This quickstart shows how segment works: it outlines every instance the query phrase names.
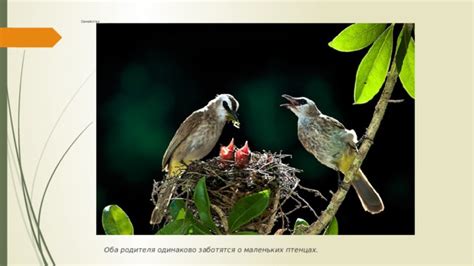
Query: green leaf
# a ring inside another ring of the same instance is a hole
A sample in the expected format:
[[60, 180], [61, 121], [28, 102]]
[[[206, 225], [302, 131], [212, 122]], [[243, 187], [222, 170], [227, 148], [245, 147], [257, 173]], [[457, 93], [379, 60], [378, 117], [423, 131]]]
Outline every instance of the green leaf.
[[294, 225], [294, 235], [300, 235], [304, 234], [304, 233], [309, 227], [309, 223], [305, 220], [301, 218], [297, 218], [297, 219]]
[[180, 209], [176, 215], [173, 220], [181, 220], [185, 219], [188, 214], [189, 217], [189, 210], [188, 212], [185, 208], [181, 208], [183, 209]]
[[414, 53], [415, 55], [415, 45], [414, 41], [411, 37], [410, 40], [406, 56], [400, 71], [399, 74], [400, 81], [407, 92], [414, 100], [415, 98], [415, 58]]
[[196, 206], [197, 207], [200, 219], [205, 226], [214, 231], [216, 231], [216, 226], [212, 219], [210, 208], [210, 202], [207, 190], [205, 177], [202, 177], [198, 182], [196, 185], [194, 192], [193, 198]]
[[186, 211], [183, 207], [179, 212], [176, 217], [176, 219], [167, 224], [155, 234], [159, 235], [205, 235], [212, 234], [209, 229], [194, 218], [192, 212], [188, 210]]
[[384, 82], [390, 65], [393, 43], [393, 25], [391, 25], [381, 34], [371, 47], [360, 63], [357, 71], [354, 94], [354, 98], [355, 104], [362, 104], [369, 101], [378, 93]]
[[244, 197], [238, 200], [235, 204], [231, 210], [229, 214], [229, 231], [234, 232], [243, 225], [262, 214], [268, 206], [270, 197], [270, 190], [266, 189], [257, 193], [251, 194]]
[[254, 231], [237, 231], [239, 232], [234, 232], [233, 235], [259, 235], [259, 233]]
[[207, 227], [197, 220], [194, 217], [190, 211], [188, 211], [186, 215], [186, 219], [189, 219], [191, 223], [191, 226], [188, 231], [188, 234], [195, 235], [207, 235], [212, 234], [212, 233], [211, 229]]
[[198, 221], [197, 221], [194, 219], [192, 219], [192, 224], [188, 231], [188, 234], [193, 235], [207, 235], [212, 234], [208, 228], [203, 225]]
[[[169, 211], [171, 216], [173, 220], [176, 220], [178, 215], [179, 214], [181, 210], [185, 209], [185, 203], [184, 199], [175, 199], [173, 200], [172, 200], [169, 206]], [[182, 217], [180, 218], [185, 218], [183, 217]]]
[[338, 223], [336, 217], [334, 217], [332, 221], [330, 223], [326, 229], [324, 233], [324, 235], [338, 235]]
[[378, 24], [372, 23], [368, 24], [362, 23], [356, 23], [358, 24], [353, 24], [347, 27], [336, 36], [328, 45], [334, 49], [343, 52], [350, 52], [360, 50], [368, 46], [374, 42], [384, 30], [387, 24]]
[[119, 206], [115, 205], [108, 205], [103, 209], [102, 216], [102, 225], [104, 230], [107, 235], [134, 235], [134, 229], [132, 224], [128, 216]]
[[399, 75], [400, 80], [404, 88], [411, 97], [415, 99], [415, 66], [414, 68], [415, 60], [415, 44], [413, 39], [408, 32], [405, 25], [404, 25], [397, 39], [397, 49], [396, 47], [397, 54], [396, 59], [397, 64], [397, 68]]
[[175, 220], [167, 224], [155, 234], [159, 235], [183, 235], [187, 234], [189, 230], [192, 225], [191, 221], [188, 219], [178, 219], [180, 220]]

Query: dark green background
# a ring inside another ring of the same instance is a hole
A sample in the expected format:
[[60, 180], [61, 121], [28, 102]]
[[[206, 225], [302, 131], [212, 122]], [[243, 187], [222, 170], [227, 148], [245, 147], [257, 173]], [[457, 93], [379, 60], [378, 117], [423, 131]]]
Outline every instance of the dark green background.
[[[348, 25], [322, 24], [112, 24], [97, 24], [97, 122], [97, 234], [103, 234], [100, 219], [102, 209], [109, 204], [118, 204], [129, 214], [137, 234], [149, 234], [154, 232], [148, 222], [153, 207], [150, 198], [153, 179], [161, 179], [161, 160], [165, 150], [179, 124], [193, 111], [203, 106], [218, 93], [231, 93], [240, 101], [241, 130], [227, 126], [219, 142], [226, 145], [232, 136], [240, 146], [248, 139], [252, 150], [282, 151], [294, 155], [286, 162], [305, 171], [300, 176], [303, 185], [318, 189], [329, 199], [329, 190], [337, 190], [337, 174], [319, 163], [299, 143], [296, 133], [296, 117], [289, 111], [278, 106], [284, 100], [279, 96], [284, 93], [296, 96], [305, 96], [314, 100], [322, 112], [338, 119], [348, 128], [353, 129], [362, 136], [372, 117], [375, 101], [362, 105], [353, 105], [353, 89], [357, 66], [367, 50], [351, 53], [342, 53], [331, 49], [327, 43]], [[403, 103], [390, 105], [363, 167], [364, 171], [383, 198], [387, 210], [377, 216], [364, 212], [356, 195], [352, 190], [337, 215], [341, 234], [414, 234], [414, 102], [398, 83], [393, 97], [405, 99]], [[293, 221], [298, 217], [315, 220], [307, 210], [301, 210], [291, 217]], [[326, 204], [320, 200], [304, 195], [320, 211]], [[219, 145], [208, 155], [216, 156]]]

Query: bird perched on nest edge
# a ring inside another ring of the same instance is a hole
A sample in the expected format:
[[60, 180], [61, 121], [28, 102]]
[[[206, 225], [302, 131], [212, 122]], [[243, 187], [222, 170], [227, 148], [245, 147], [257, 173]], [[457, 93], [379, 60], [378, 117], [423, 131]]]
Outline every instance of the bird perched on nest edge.
[[[162, 168], [169, 173], [169, 177], [180, 177], [186, 168], [192, 161], [199, 160], [206, 156], [213, 148], [216, 144], [227, 122], [232, 122], [237, 129], [240, 125], [237, 114], [239, 106], [238, 101], [231, 94], [219, 94], [204, 107], [195, 111], [182, 122], [168, 146], [162, 160]], [[168, 185], [158, 195], [155, 206], [150, 219], [150, 224], [159, 224], [163, 218], [175, 188], [175, 185]]]

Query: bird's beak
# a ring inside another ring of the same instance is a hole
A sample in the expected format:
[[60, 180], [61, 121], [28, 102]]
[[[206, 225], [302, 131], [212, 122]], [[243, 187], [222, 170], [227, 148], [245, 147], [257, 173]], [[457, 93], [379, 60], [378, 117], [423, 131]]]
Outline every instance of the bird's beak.
[[232, 122], [233, 126], [237, 128], [240, 128], [240, 123], [239, 121], [237, 112], [233, 111], [229, 111], [231, 112], [228, 112], [227, 116], [227, 120], [231, 122]]
[[283, 94], [282, 97], [286, 99], [287, 101], [288, 99], [288, 103], [281, 104], [280, 107], [285, 107], [289, 109], [296, 107], [298, 104], [297, 100], [293, 97], [289, 95], [285, 94]]

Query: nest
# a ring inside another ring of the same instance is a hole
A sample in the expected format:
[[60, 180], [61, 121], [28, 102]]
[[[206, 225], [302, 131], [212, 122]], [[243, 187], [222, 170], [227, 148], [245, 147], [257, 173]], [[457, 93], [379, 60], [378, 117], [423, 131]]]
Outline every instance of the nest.
[[[287, 154], [266, 152], [252, 152], [250, 163], [243, 168], [238, 167], [231, 161], [222, 161], [218, 156], [204, 161], [196, 161], [190, 164], [180, 178], [165, 176], [161, 182], [154, 181], [152, 199], [154, 205], [161, 193], [171, 186], [175, 187], [171, 198], [185, 198], [187, 208], [196, 212], [192, 199], [193, 190], [197, 183], [202, 177], [206, 177], [206, 183], [214, 221], [223, 231], [227, 233], [227, 216], [237, 200], [247, 195], [267, 189], [271, 190], [270, 202], [266, 211], [241, 229], [255, 231], [261, 234], [281, 233], [290, 227], [289, 214], [301, 208], [305, 208], [312, 212], [317, 219], [317, 214], [307, 201], [298, 194], [299, 190], [309, 191], [316, 197], [324, 198], [318, 190], [303, 187], [297, 175], [302, 171], [283, 163], [284, 159], [292, 156]], [[280, 228], [274, 228], [277, 223]], [[290, 200], [294, 204], [287, 204]], [[290, 209], [285, 207], [289, 205]]]

